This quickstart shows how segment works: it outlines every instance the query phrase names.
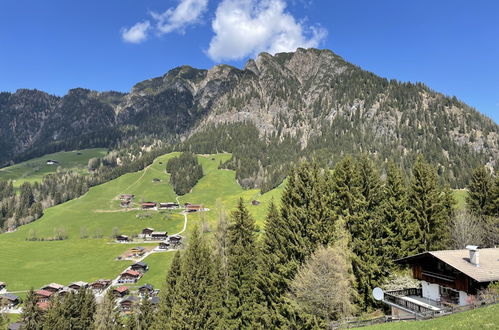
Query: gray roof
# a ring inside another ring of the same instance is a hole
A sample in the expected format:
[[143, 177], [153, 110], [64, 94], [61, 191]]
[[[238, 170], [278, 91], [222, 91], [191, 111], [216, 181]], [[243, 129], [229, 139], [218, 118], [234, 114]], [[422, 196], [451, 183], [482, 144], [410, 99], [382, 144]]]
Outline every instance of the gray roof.
[[20, 322], [14, 322], [16, 323], [12, 323], [8, 326], [8, 330], [17, 330], [21, 329], [22, 323]]
[[1, 298], [5, 298], [12, 301], [19, 300], [19, 297], [15, 295], [8, 293], [4, 293], [6, 294], [1, 294], [0, 296]]
[[469, 258], [469, 250], [465, 249], [459, 250], [445, 250], [425, 252], [417, 255], [397, 260], [400, 262], [404, 262], [413, 260], [425, 255], [431, 255], [461, 272], [478, 282], [490, 282], [499, 280], [499, 248], [486, 248], [484, 249], [479, 249], [479, 265], [478, 267], [470, 263]]

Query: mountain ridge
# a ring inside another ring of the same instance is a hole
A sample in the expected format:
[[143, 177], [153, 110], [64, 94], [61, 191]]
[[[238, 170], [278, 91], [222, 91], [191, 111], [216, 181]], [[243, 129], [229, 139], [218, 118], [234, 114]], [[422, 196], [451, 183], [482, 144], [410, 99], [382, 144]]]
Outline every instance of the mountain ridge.
[[[499, 126], [489, 118], [458, 100], [434, 91], [423, 84], [404, 83], [380, 77], [346, 61], [329, 50], [299, 49], [294, 52], [274, 54], [262, 53], [255, 59], [249, 59], [242, 69], [223, 64], [207, 69], [198, 69], [185, 65], [172, 69], [162, 76], [142, 81], [134, 85], [129, 93], [111, 92], [100, 92], [79, 88], [73, 89], [61, 97], [34, 90], [19, 90], [15, 93], [0, 93], [0, 115], [7, 119], [0, 127], [0, 147], [6, 151], [0, 158], [0, 163], [21, 159], [35, 152], [51, 152], [65, 148], [108, 147], [125, 138], [152, 136], [171, 144], [182, 142], [190, 148], [202, 148], [189, 142], [204, 134], [210, 140], [216, 127], [244, 124], [252, 126], [258, 131], [258, 137], [252, 136], [267, 143], [281, 144], [286, 138], [307, 156], [325, 158], [344, 153], [365, 152], [378, 155], [380, 159], [412, 157], [415, 153], [424, 153], [434, 164], [455, 172], [447, 175], [447, 179], [459, 181], [459, 185], [466, 181], [459, 173], [458, 167], [485, 163], [492, 167], [497, 166], [499, 155]], [[256, 175], [264, 175], [263, 155], [257, 155], [260, 165], [253, 164], [246, 172], [255, 179], [248, 186], [258, 186]], [[245, 156], [234, 152], [233, 166], [244, 167], [234, 163]], [[235, 148], [226, 143], [212, 143], [223, 149]]]

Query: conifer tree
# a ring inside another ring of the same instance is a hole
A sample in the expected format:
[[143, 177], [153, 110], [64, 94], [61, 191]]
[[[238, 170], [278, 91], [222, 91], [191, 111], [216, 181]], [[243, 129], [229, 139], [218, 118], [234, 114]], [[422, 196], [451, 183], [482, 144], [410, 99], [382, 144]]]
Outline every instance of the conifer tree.
[[228, 249], [227, 272], [228, 276], [227, 281], [227, 291], [228, 293], [226, 302], [227, 308], [226, 318], [227, 322], [227, 327], [233, 329], [248, 328], [252, 328], [255, 299], [254, 293], [255, 289], [255, 276], [257, 248], [254, 230], [255, 224], [253, 219], [244, 205], [242, 198], [240, 198], [237, 208], [232, 212], [230, 224], [228, 228]]
[[56, 297], [52, 298], [50, 304], [50, 308], [46, 311], [44, 319], [43, 329], [48, 330], [64, 330], [70, 327], [68, 320], [62, 317], [63, 313], [63, 304], [60, 297]]
[[211, 326], [208, 322], [215, 322], [211, 316], [212, 310], [218, 310], [217, 301], [214, 301], [214, 283], [215, 273], [213, 267], [211, 251], [209, 247], [199, 232], [199, 228], [195, 227], [188, 246], [182, 258], [182, 262], [180, 276], [176, 285], [176, 298], [173, 304], [171, 315], [168, 326], [171, 329], [191, 329], [208, 328]]
[[37, 330], [42, 329], [43, 325], [43, 315], [39, 308], [38, 309], [35, 293], [33, 289], [28, 291], [26, 298], [24, 302], [24, 306], [21, 314], [20, 319], [22, 323], [22, 329], [31, 330]]
[[98, 305], [96, 310], [94, 328], [97, 330], [109, 330], [116, 329], [120, 327], [119, 316], [119, 312], [115, 305], [115, 298], [112, 290], [107, 290], [101, 303]]
[[406, 256], [408, 247], [415, 243], [407, 239], [412, 236], [408, 233], [410, 216], [407, 203], [407, 190], [403, 180], [401, 171], [396, 166], [393, 162], [389, 162], [387, 169], [386, 183], [384, 187], [384, 196], [382, 208], [383, 215], [382, 228], [384, 234], [382, 245], [385, 249], [384, 256], [390, 260], [394, 260]]
[[496, 174], [496, 177], [493, 184], [491, 191], [490, 201], [488, 213], [492, 216], [495, 217], [499, 217], [499, 175]]
[[169, 321], [173, 304], [175, 300], [176, 294], [176, 286], [180, 276], [181, 272], [181, 256], [180, 251], [177, 251], [174, 256], [173, 260], [167, 275], [166, 280], [160, 292], [158, 310], [153, 327], [158, 330], [164, 329], [164, 327]]
[[135, 310], [131, 310], [133, 311], [129, 314], [127, 322], [126, 327], [128, 330], [139, 330], [138, 327], [138, 323]]
[[490, 206], [493, 182], [490, 172], [485, 166], [481, 166], [474, 169], [471, 175], [470, 183], [467, 187], [468, 193], [466, 197], [466, 203], [469, 211], [476, 215], [487, 215], [490, 208]]
[[425, 251], [442, 249], [446, 247], [448, 243], [449, 233], [449, 219], [445, 204], [444, 193], [438, 188], [437, 184], [436, 171], [426, 162], [422, 156], [418, 156], [413, 168], [413, 176], [410, 189], [408, 202], [411, 213], [411, 221], [417, 226], [414, 230], [416, 239], [415, 244], [412, 248], [413, 253], [419, 253]]
[[137, 321], [137, 329], [140, 330], [149, 330], [151, 327], [154, 319], [153, 316], [153, 308], [150, 300], [149, 297], [143, 297], [142, 301], [138, 310]]

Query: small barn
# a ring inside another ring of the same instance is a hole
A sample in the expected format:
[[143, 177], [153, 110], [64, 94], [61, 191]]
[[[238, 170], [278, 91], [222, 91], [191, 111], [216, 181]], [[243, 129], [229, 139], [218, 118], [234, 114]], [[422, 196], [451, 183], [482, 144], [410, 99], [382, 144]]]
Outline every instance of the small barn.
[[167, 232], [161, 231], [155, 231], [151, 233], [151, 239], [154, 240], [166, 240], [168, 237]]
[[175, 209], [179, 208], [179, 204], [177, 203], [170, 202], [166, 202], [164, 203], [159, 203], [160, 207], [160, 209]]
[[138, 262], [133, 264], [132, 263], [131, 268], [134, 272], [135, 271], [142, 273], [145, 273], [148, 269], [148, 265], [146, 263], [142, 262]]
[[195, 212], [202, 211], [204, 209], [203, 205], [197, 204], [190, 204], [186, 206], [186, 212]]
[[125, 235], [117, 235], [116, 237], [116, 241], [118, 242], [122, 242], [121, 243], [129, 241], [129, 237]]
[[158, 246], [159, 249], [164, 250], [168, 250], [170, 247], [170, 243], [168, 242], [160, 242]]
[[46, 164], [49, 165], [56, 165], [60, 163], [56, 160], [55, 160], [50, 159], [46, 161]]

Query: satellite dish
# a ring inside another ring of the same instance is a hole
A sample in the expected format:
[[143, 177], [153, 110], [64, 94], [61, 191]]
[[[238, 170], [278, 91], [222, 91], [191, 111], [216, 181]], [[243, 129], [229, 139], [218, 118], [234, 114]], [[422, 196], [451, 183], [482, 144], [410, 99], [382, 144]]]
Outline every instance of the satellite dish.
[[382, 301], [384, 298], [384, 293], [382, 289], [378, 287], [375, 287], [372, 292], [373, 296], [375, 300]]

